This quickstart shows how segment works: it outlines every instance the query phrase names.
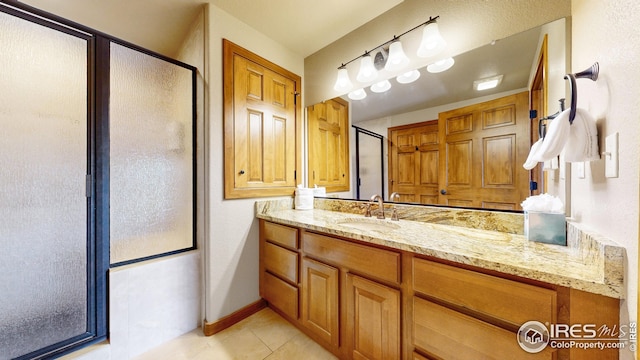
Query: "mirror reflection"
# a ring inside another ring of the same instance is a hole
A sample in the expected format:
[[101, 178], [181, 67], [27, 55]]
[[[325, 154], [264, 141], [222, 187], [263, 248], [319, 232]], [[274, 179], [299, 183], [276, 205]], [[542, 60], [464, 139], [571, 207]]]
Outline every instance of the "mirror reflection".
[[[526, 171], [522, 166], [532, 143], [537, 140], [537, 119], [556, 111], [559, 98], [564, 96], [564, 83], [562, 77], [566, 71], [566, 20], [561, 20], [502, 39], [455, 57], [455, 65], [445, 72], [431, 73], [422, 67], [420, 79], [407, 85], [390, 78], [391, 90], [377, 94], [366, 88], [367, 97], [360, 100], [349, 100], [349, 116], [353, 126], [383, 137], [383, 162], [357, 159], [364, 153], [355, 154], [355, 144], [351, 146], [354, 172], [351, 189], [352, 198], [369, 199], [368, 189], [380, 189], [382, 182], [385, 201], [393, 191], [400, 193], [400, 202], [489, 209], [521, 210], [520, 204], [527, 196], [543, 192], [546, 187], [542, 164], [532, 171]], [[474, 89], [474, 81], [500, 77], [500, 83], [494, 88], [483, 90]], [[350, 142], [355, 142], [356, 128], [352, 128]], [[538, 111], [536, 116], [530, 121], [530, 110]], [[550, 74], [555, 76], [548, 85]]]

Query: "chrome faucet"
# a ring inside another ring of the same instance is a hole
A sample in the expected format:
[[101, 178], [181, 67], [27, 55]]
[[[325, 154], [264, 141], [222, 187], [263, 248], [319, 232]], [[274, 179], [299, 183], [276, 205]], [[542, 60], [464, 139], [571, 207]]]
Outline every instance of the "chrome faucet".
[[[392, 209], [392, 213], [391, 220], [394, 221], [399, 221], [399, 219], [396, 207], [395, 208], [395, 204]], [[395, 192], [393, 192], [390, 196], [390, 201], [394, 202], [394, 199], [400, 199], [400, 197], [399, 193]]]
[[379, 194], [374, 194], [370, 199], [370, 203], [372, 203], [376, 201], [378, 202], [378, 208], [379, 206], [378, 212], [376, 217], [379, 219], [385, 219], [384, 210], [384, 204], [382, 196], [378, 195]]

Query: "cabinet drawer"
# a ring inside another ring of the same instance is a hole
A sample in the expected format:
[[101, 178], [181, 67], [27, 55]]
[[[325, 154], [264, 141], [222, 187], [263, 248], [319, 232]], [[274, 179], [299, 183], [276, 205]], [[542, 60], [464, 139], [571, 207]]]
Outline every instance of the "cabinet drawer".
[[264, 273], [264, 282], [262, 288], [263, 292], [262, 296], [272, 305], [293, 319], [298, 319], [298, 288], [293, 286], [274, 276], [268, 273]]
[[414, 345], [420, 349], [429, 353], [438, 358], [447, 359], [494, 359], [498, 360], [511, 359], [553, 359], [555, 350], [548, 347], [541, 352], [536, 354], [525, 352], [518, 344], [516, 334], [425, 300], [414, 297], [414, 320], [413, 324], [414, 338]]
[[265, 240], [291, 249], [298, 249], [298, 229], [264, 221], [263, 234]]
[[413, 265], [413, 286], [415, 291], [444, 301], [448, 303], [473, 310], [511, 324], [518, 328], [527, 321], [534, 320], [544, 323], [555, 323], [557, 310], [556, 305], [556, 295], [555, 291], [454, 267], [422, 259], [414, 258]]
[[265, 269], [295, 284], [298, 284], [298, 253], [286, 249], [268, 242], [264, 242], [264, 263]]
[[380, 279], [399, 284], [401, 279], [400, 274], [400, 254], [395, 252], [375, 248], [317, 234], [302, 232], [302, 248], [306, 255], [319, 259]]

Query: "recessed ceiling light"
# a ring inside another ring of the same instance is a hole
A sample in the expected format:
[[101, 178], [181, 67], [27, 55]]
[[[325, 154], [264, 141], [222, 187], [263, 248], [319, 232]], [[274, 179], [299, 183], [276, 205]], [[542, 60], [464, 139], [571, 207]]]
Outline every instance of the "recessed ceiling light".
[[501, 82], [503, 78], [503, 75], [498, 75], [493, 77], [492, 77], [474, 81], [473, 86], [476, 91], [481, 91], [494, 88], [498, 86]]

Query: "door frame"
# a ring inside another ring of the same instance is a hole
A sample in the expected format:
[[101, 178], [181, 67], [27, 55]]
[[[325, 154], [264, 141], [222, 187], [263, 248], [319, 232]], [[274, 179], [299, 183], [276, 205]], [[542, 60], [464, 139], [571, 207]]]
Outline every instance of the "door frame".
[[355, 129], [355, 155], [356, 178], [355, 177], [356, 182], [355, 186], [356, 190], [356, 198], [360, 200], [360, 187], [361, 183], [360, 178], [360, 155], [359, 148], [360, 138], [360, 134], [371, 136], [380, 140], [380, 161], [381, 183], [381, 191], [380, 195], [384, 197], [385, 192], [384, 187], [385, 182], [384, 159], [384, 139], [382, 135], [367, 130], [354, 125], [351, 126]]

